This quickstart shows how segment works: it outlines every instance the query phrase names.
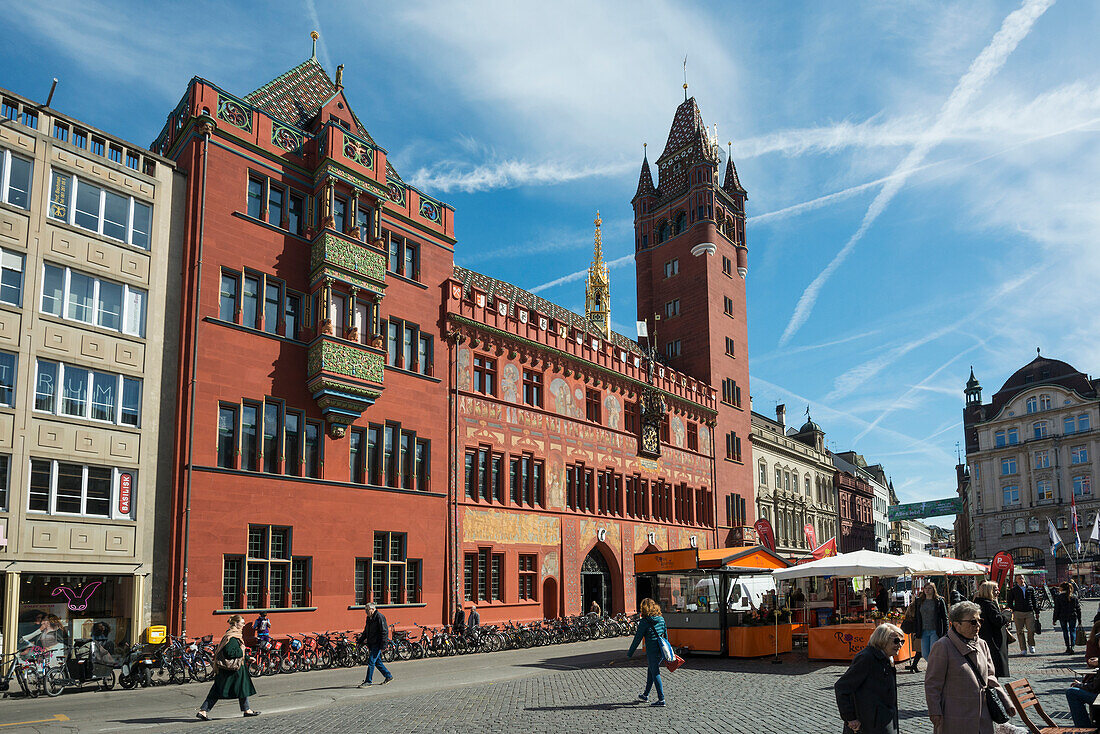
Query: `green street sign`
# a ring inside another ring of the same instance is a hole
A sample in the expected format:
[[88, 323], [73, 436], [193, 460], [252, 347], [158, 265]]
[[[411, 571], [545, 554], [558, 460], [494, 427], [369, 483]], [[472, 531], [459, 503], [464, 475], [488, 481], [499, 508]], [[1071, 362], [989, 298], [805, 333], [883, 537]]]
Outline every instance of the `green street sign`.
[[961, 500], [958, 496], [952, 498], [923, 502], [890, 506], [888, 513], [890, 521], [950, 515], [956, 514], [961, 511]]

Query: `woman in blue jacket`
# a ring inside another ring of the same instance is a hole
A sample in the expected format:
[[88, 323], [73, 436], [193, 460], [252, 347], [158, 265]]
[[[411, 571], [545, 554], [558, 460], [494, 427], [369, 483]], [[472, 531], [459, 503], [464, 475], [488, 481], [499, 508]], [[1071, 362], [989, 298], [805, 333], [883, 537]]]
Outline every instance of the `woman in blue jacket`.
[[639, 701], [647, 702], [651, 688], [655, 686], [658, 699], [652, 706], [665, 706], [665, 701], [660, 671], [663, 660], [660, 643], [661, 638], [667, 639], [665, 623], [662, 616], [660, 607], [653, 599], [645, 598], [640, 605], [640, 612], [642, 616], [632, 643], [626, 657], [631, 657], [644, 637], [648, 666], [646, 687], [643, 693], [638, 696]]

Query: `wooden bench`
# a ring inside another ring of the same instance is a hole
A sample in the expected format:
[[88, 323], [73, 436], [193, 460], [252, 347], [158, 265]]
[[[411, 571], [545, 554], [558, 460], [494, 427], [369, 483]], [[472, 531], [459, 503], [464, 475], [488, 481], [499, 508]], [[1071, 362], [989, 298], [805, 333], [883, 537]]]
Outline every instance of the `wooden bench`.
[[[1005, 685], [1007, 691], [1014, 704], [1018, 714], [1032, 734], [1098, 734], [1099, 730], [1091, 727], [1081, 728], [1058, 726], [1044, 711], [1027, 679], [1021, 679]], [[1031, 712], [1042, 720], [1042, 725], [1035, 725], [1028, 714], [1028, 709], [1035, 709]]]

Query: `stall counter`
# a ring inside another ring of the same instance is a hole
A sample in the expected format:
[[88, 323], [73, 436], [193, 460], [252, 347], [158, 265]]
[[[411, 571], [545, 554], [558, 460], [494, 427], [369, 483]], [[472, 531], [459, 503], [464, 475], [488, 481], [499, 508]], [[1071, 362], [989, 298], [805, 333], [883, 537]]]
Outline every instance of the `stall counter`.
[[[812, 660], [851, 660], [859, 652], [864, 649], [871, 634], [879, 623], [866, 622], [813, 627], [808, 630], [808, 658]], [[913, 656], [912, 635], [904, 635], [905, 642], [895, 658], [895, 662], [905, 661]]]

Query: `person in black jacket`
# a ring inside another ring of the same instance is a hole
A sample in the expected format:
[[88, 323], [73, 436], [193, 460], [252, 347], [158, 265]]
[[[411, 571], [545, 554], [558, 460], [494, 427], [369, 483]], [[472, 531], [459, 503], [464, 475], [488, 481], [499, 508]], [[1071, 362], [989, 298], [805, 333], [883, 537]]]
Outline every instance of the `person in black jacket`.
[[998, 588], [996, 582], [986, 581], [980, 585], [974, 600], [979, 606], [981, 610], [981, 625], [979, 629], [979, 637], [987, 642], [995, 669], [998, 678], [1010, 676], [1008, 650], [1008, 640], [1007, 621], [998, 604], [997, 597]]
[[1081, 623], [1081, 609], [1078, 597], [1073, 593], [1072, 586], [1067, 582], [1063, 582], [1060, 587], [1060, 592], [1055, 595], [1053, 620], [1056, 624], [1060, 623], [1066, 647], [1066, 654], [1073, 654], [1077, 628]]
[[364, 629], [357, 638], [357, 643], [368, 645], [369, 657], [365, 680], [357, 687], [371, 686], [374, 669], [377, 668], [384, 676], [383, 685], [390, 682], [393, 676], [381, 660], [382, 652], [389, 643], [389, 636], [387, 623], [385, 617], [377, 609], [375, 603], [369, 603], [365, 606], [367, 614]]
[[464, 634], [465, 630], [465, 612], [460, 604], [456, 609], [452, 624], [452, 630], [455, 634], [460, 635]]
[[1012, 610], [1018, 641], [1022, 655], [1035, 654], [1034, 637], [1034, 632], [1036, 617], [1038, 610], [1038, 604], [1035, 590], [1026, 584], [1024, 575], [1016, 575], [1016, 583], [1009, 592], [1007, 606]]
[[889, 594], [884, 585], [880, 582], [877, 587], [875, 602], [877, 609], [881, 614], [887, 614], [890, 610], [890, 605]]
[[865, 648], [856, 655], [847, 671], [835, 682], [834, 687], [839, 714], [845, 723], [844, 733], [857, 732], [861, 734], [897, 734], [899, 730], [896, 671], [892, 659], [902, 647], [905, 638], [901, 629], [889, 622], [878, 626], [872, 633]]

